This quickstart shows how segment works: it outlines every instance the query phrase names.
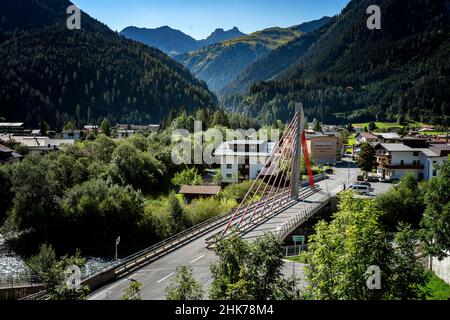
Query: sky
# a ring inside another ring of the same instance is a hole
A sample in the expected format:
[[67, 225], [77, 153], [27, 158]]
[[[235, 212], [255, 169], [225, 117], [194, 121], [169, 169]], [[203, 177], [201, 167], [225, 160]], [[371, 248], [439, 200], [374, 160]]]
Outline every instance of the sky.
[[324, 16], [332, 16], [339, 13], [350, 0], [217, 0], [87, 0], [72, 0], [76, 5], [88, 14], [106, 24], [115, 31], [120, 31], [129, 26], [152, 28], [167, 26], [180, 30], [197, 39], [204, 39], [217, 28], [228, 30], [235, 26], [245, 33], [250, 33], [274, 26], [285, 27], [296, 25], [308, 21], [318, 19]]

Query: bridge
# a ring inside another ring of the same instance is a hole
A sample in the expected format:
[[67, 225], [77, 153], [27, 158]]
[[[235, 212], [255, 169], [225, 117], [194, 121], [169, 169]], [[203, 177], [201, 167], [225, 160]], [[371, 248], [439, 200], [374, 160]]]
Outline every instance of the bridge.
[[[332, 177], [324, 175], [313, 176], [309, 165], [304, 127], [303, 111], [299, 108], [269, 158], [265, 166], [239, 205], [236, 209], [202, 223], [137, 253], [83, 280], [82, 284], [90, 287], [92, 293], [88, 298], [94, 300], [119, 300], [132, 281], [137, 281], [143, 284], [141, 295], [144, 300], [157, 300], [165, 298], [165, 291], [178, 266], [187, 265], [192, 267], [195, 278], [208, 288], [212, 280], [208, 265], [216, 258], [212, 249], [219, 238], [228, 236], [232, 229], [237, 230], [242, 237], [250, 241], [267, 232], [273, 232], [282, 240], [289, 236], [294, 230], [321, 210], [330, 200], [344, 189], [347, 182], [355, 179], [359, 171], [355, 169], [338, 169]], [[302, 150], [305, 156], [308, 173], [308, 180], [300, 181], [300, 159]], [[285, 274], [292, 274], [292, 266], [285, 266]], [[41, 293], [29, 298], [38, 298], [44, 294]]]

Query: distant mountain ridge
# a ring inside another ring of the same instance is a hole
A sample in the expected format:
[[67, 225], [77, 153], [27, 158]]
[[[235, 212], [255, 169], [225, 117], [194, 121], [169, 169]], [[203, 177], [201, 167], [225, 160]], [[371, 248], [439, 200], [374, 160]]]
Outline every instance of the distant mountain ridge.
[[280, 28], [278, 27], [270, 28], [237, 38], [225, 41], [194, 51], [183, 54], [175, 57], [176, 60], [182, 63], [196, 76], [207, 83], [210, 90], [217, 93], [221, 92], [222, 89], [232, 82], [250, 65], [259, 59], [263, 58], [272, 51], [283, 45], [288, 43], [296, 38], [303, 37], [305, 32], [318, 28], [329, 21], [330, 17], [324, 17], [320, 19], [289, 28]]
[[129, 39], [141, 42], [149, 46], [157, 48], [166, 53], [172, 56], [192, 51], [220, 42], [246, 35], [236, 27], [226, 31], [223, 29], [218, 28], [209, 36], [205, 39], [201, 40], [197, 40], [181, 31], [166, 26], [154, 29], [145, 28], [141, 28], [130, 26], [121, 31], [120, 34]]

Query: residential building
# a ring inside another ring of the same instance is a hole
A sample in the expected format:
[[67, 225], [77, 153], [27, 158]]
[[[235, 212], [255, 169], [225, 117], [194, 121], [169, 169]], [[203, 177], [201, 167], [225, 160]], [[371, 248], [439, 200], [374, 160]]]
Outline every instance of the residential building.
[[7, 147], [0, 144], [0, 164], [10, 162], [14, 162], [19, 161], [22, 159], [22, 155], [19, 154], [15, 152], [11, 149]]
[[380, 143], [375, 147], [377, 159], [377, 174], [380, 178], [384, 178], [390, 180], [397, 180], [408, 174], [413, 174], [419, 180], [429, 180], [440, 173], [435, 168], [448, 159], [450, 152], [450, 145], [445, 144], [437, 145], [423, 145], [427, 142], [412, 139], [408, 139], [401, 143]]
[[75, 140], [51, 139], [48, 137], [19, 136], [5, 135], [0, 135], [0, 141], [14, 141], [28, 147], [31, 153], [42, 153], [52, 151], [59, 150], [61, 146], [65, 144], [69, 145], [73, 145], [75, 142]]
[[117, 130], [117, 138], [120, 139], [124, 139], [131, 136], [135, 134], [135, 130], [134, 130], [121, 129]]
[[183, 195], [184, 196], [186, 201], [189, 201], [193, 199], [203, 198], [208, 197], [214, 196], [218, 196], [221, 190], [221, 187], [219, 186], [206, 185], [196, 186], [183, 185], [180, 190], [179, 193]]
[[158, 132], [160, 128], [160, 125], [156, 124], [145, 125], [127, 124], [119, 124], [115, 127], [119, 130], [132, 130], [136, 132]]
[[316, 133], [312, 134], [306, 134], [308, 150], [311, 160], [317, 164], [328, 165], [335, 165], [342, 160], [344, 149], [343, 143], [341, 138], [339, 134], [337, 135], [333, 133]]
[[378, 142], [378, 137], [373, 134], [366, 132], [361, 132], [356, 136], [356, 140], [357, 144], [360, 144], [368, 142], [369, 143], [374, 142]]
[[25, 130], [24, 123], [18, 122], [17, 123], [11, 122], [0, 122], [0, 134], [23, 134]]
[[62, 135], [63, 133], [63, 139], [66, 140], [73, 140], [77, 141], [81, 140], [81, 130], [63, 130]]
[[224, 142], [215, 150], [216, 163], [220, 163], [221, 169], [222, 182], [227, 183], [237, 183], [240, 179], [249, 180], [257, 178], [257, 177], [267, 162], [272, 151], [276, 144], [275, 142], [269, 142], [265, 140], [236, 140]]

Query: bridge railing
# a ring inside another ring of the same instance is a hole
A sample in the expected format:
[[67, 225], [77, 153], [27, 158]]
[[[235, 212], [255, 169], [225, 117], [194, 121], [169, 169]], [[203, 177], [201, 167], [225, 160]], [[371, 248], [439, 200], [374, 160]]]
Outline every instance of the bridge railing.
[[345, 186], [341, 191], [337, 192], [336, 195], [331, 195], [327, 193], [322, 196], [316, 203], [305, 204], [306, 206], [299, 214], [291, 218], [283, 224], [276, 228], [276, 233], [280, 239], [284, 240], [287, 236], [293, 232], [303, 223], [308, 220], [316, 213], [320, 210], [327, 204], [329, 199], [333, 196], [335, 196], [345, 190]]

